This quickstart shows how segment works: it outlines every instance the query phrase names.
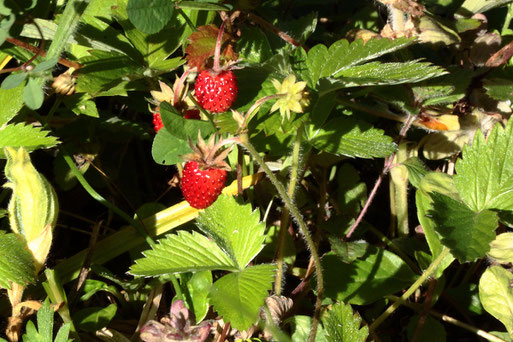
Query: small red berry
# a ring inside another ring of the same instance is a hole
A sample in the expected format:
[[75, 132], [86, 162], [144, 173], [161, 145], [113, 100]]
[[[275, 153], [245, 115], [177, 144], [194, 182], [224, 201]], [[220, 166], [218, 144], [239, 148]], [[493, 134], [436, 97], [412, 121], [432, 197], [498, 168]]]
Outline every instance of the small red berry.
[[210, 70], [203, 70], [197, 77], [195, 85], [195, 95], [200, 105], [205, 109], [213, 113], [218, 113], [223, 112], [230, 108], [237, 96], [238, 91], [236, 78], [233, 72], [229, 70], [225, 70], [218, 73], [217, 74]]
[[193, 207], [199, 209], [204, 209], [211, 205], [221, 193], [225, 185], [227, 170], [216, 168], [210, 168], [202, 170], [199, 167], [199, 163], [195, 161], [188, 161], [185, 165], [182, 178], [182, 192], [187, 202]]
[[162, 128], [164, 127], [164, 125], [163, 123], [159, 112], [154, 112], [153, 115], [153, 119], [154, 129], [156, 133]]

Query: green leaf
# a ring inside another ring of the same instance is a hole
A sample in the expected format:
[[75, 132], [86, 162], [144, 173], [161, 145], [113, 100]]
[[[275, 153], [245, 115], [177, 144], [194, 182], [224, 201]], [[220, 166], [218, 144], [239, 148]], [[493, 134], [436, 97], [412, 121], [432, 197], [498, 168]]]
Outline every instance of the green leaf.
[[370, 124], [362, 120], [358, 120], [353, 118], [339, 117], [328, 122], [322, 127], [310, 142], [316, 148], [323, 151], [339, 155], [364, 158], [383, 157], [390, 155], [395, 151], [397, 147], [391, 137], [385, 135], [381, 129], [376, 129]]
[[351, 304], [363, 305], [371, 303], [387, 295], [392, 294], [410, 285], [417, 277], [413, 271], [396, 255], [383, 249], [372, 246], [369, 246], [366, 254], [361, 258], [349, 264], [343, 262], [332, 252], [326, 253], [322, 258], [322, 262], [325, 278], [325, 293], [328, 297]]
[[469, 17], [477, 13], [482, 13], [489, 10], [506, 4], [511, 2], [512, 0], [465, 0], [461, 6], [457, 11], [457, 14], [462, 15], [466, 17]]
[[2, 126], [12, 119], [19, 111], [23, 106], [23, 100], [22, 96], [24, 88], [24, 84], [20, 84], [18, 87], [8, 90], [0, 89], [0, 127]]
[[47, 59], [40, 63], [36, 65], [32, 71], [30, 72], [34, 73], [46, 71], [53, 68], [58, 62], [58, 58], [49, 58], [51, 59]]
[[365, 342], [369, 334], [368, 326], [364, 326], [360, 328], [361, 324], [361, 318], [358, 313], [354, 313], [350, 305], [342, 303], [336, 303], [322, 320], [326, 333], [326, 338], [328, 342]]
[[369, 245], [363, 240], [351, 242], [341, 240], [333, 237], [329, 237], [329, 240], [331, 247], [332, 252], [337, 256], [345, 263], [350, 263], [359, 258], [363, 257], [366, 253]]
[[486, 93], [491, 97], [497, 100], [510, 100], [513, 96], [513, 84], [510, 80], [504, 79], [495, 78], [493, 79], [483, 79], [483, 86], [486, 90]]
[[44, 98], [44, 94], [40, 83], [34, 78], [29, 78], [29, 79], [23, 90], [23, 99], [26, 105], [31, 109], [35, 110], [40, 108], [43, 102]]
[[442, 243], [446, 246], [450, 248], [452, 254], [461, 262], [473, 261], [484, 256], [490, 249], [489, 243], [495, 238], [495, 230], [498, 225], [498, 220], [497, 213], [489, 210], [484, 210], [479, 212], [475, 212], [464, 203], [445, 195], [435, 192], [430, 194], [433, 201], [432, 208], [428, 213], [436, 224], [436, 230], [442, 237]]
[[228, 5], [224, 5], [216, 4], [210, 2], [194, 1], [180, 1], [179, 3], [179, 7], [183, 9], [201, 10], [214, 11], [228, 11], [232, 9], [232, 6]]
[[2, 82], [1, 87], [2, 90], [7, 90], [12, 89], [17, 87], [23, 83], [27, 77], [28, 74], [24, 72], [20, 72], [18, 73], [12, 73], [5, 78]]
[[[454, 186], [452, 178], [447, 174], [439, 172], [430, 172], [421, 179], [416, 195], [417, 216], [422, 227], [432, 255], [432, 261], [438, 257], [444, 248], [439, 233], [435, 230], [436, 224], [428, 215], [428, 211], [432, 210], [432, 199], [429, 193], [436, 192], [453, 197], [457, 197], [457, 191]], [[450, 253], [440, 265], [437, 270], [436, 276], [437, 278], [442, 275], [443, 270], [451, 264], [454, 258]]]
[[25, 242], [19, 237], [11, 233], [7, 234], [0, 230], [0, 287], [6, 289], [11, 289], [10, 281], [20, 285], [24, 285], [35, 282], [36, 277], [34, 264], [31, 253], [29, 251]]
[[255, 323], [259, 316], [259, 310], [268, 294], [271, 289], [275, 274], [275, 265], [261, 264], [263, 265], [251, 266], [241, 271], [228, 274], [216, 281], [212, 287], [209, 296], [214, 308], [223, 318], [225, 322], [230, 322], [235, 329], [241, 330], [245, 330]]
[[193, 144], [197, 139], [199, 130], [203, 138], [207, 137], [214, 132], [214, 128], [210, 122], [185, 119], [174, 107], [167, 103], [161, 103], [161, 117], [165, 128], [160, 130], [155, 137], [152, 148], [152, 155], [156, 163], [167, 165], [171, 165], [184, 161], [180, 156], [192, 152], [187, 140], [188, 136], [192, 140]]
[[503, 233], [496, 236], [495, 240], [492, 241], [490, 245], [490, 250], [487, 254], [497, 262], [504, 264], [513, 263], [513, 233], [507, 232], [508, 233]]
[[[407, 333], [409, 341], [428, 342], [434, 341], [441, 342], [446, 342], [446, 334], [444, 326], [436, 319], [429, 315], [425, 317], [421, 327], [421, 331], [417, 332], [417, 328], [419, 323], [420, 315], [415, 315], [409, 319], [407, 329]], [[414, 335], [416, 337], [414, 340]]]
[[240, 58], [250, 63], [254, 63], [256, 64], [261, 63], [273, 56], [273, 53], [269, 42], [264, 32], [257, 27], [249, 27], [242, 30], [241, 37], [237, 44], [239, 54], [239, 58]]
[[184, 231], [180, 231], [176, 234], [172, 234], [163, 239], [150, 250], [143, 253], [145, 257], [135, 261], [135, 263], [130, 269], [130, 274], [141, 276], [157, 276], [167, 274], [206, 270], [221, 270], [234, 271], [239, 268], [215, 243], [204, 236], [196, 232], [191, 233]]
[[[292, 324], [292, 342], [301, 342], [308, 341], [311, 329], [312, 321], [312, 317], [300, 315], [296, 315], [286, 320], [286, 323]], [[315, 342], [327, 342], [326, 333], [323, 326], [319, 324], [315, 339]]]
[[[42, 128], [29, 125], [24, 126], [23, 122], [18, 124], [9, 124], [0, 130], [0, 148], [8, 146], [17, 148], [18, 147], [24, 147], [29, 151], [35, 150], [41, 148], [49, 148], [58, 144], [59, 142], [56, 137], [48, 136], [49, 131], [42, 130]], [[4, 152], [0, 150], [0, 158], [5, 158]]]
[[85, 280], [82, 290], [84, 293], [80, 298], [81, 301], [86, 301], [92, 297], [95, 294], [100, 291], [104, 291], [117, 295], [119, 294], [116, 287], [112, 285], [108, 285], [104, 282], [99, 280], [91, 279], [90, 280], [89, 278]]
[[66, 342], [70, 341], [68, 339], [69, 333], [71, 329], [71, 323], [65, 323], [65, 324], [61, 326], [55, 338], [54, 342]]
[[341, 78], [340, 82], [335, 84], [340, 84], [340, 87], [367, 86], [370, 85], [391, 85], [407, 83], [413, 83], [418, 82], [442, 75], [447, 74], [445, 70], [439, 67], [426, 62], [417, 62], [416, 60], [402, 63], [387, 63], [373, 62], [362, 65], [349, 68], [338, 73], [333, 77]]
[[73, 321], [76, 325], [77, 329], [88, 332], [94, 332], [108, 325], [111, 320], [113, 319], [116, 314], [117, 310], [116, 304], [111, 304], [106, 307], [90, 307], [77, 311], [73, 316]]
[[477, 212], [486, 209], [513, 210], [513, 167], [513, 147], [513, 120], [509, 120], [505, 130], [498, 123], [493, 129], [486, 140], [479, 129], [471, 146], [467, 145], [463, 148], [462, 158], [456, 162], [456, 174], [454, 178], [454, 183], [460, 194], [463, 201], [473, 210]]
[[260, 214], [257, 210], [253, 211], [250, 204], [239, 204], [233, 196], [220, 195], [213, 205], [202, 211], [197, 219], [198, 227], [206, 234], [215, 241], [220, 248], [236, 263], [241, 270], [246, 267], [249, 263], [263, 248], [265, 224], [260, 221]]
[[412, 157], [401, 163], [406, 167], [408, 171], [408, 179], [414, 187], [418, 188], [423, 177], [428, 174], [429, 171], [426, 168], [426, 167], [418, 157]]
[[43, 340], [49, 341], [53, 341], [53, 332], [54, 316], [54, 312], [50, 306], [49, 299], [47, 298], [37, 313], [37, 321], [38, 331]]
[[413, 43], [413, 39], [399, 38], [394, 40], [382, 39], [372, 39], [365, 43], [360, 39], [350, 43], [344, 39], [337, 41], [328, 48], [325, 45], [319, 44], [311, 48], [308, 52], [306, 62], [310, 78], [309, 87], [315, 88], [320, 78], [333, 76], [347, 69], [379, 57], [385, 54], [393, 52], [403, 48]]
[[172, 16], [174, 11], [174, 3], [170, 0], [128, 0], [126, 11], [131, 22], [140, 30], [148, 34], [158, 33], [168, 23]]
[[490, 266], [483, 274], [479, 282], [479, 296], [484, 309], [493, 316], [504, 324], [510, 336], [513, 335], [513, 289], [511, 286], [513, 279], [513, 274], [510, 272], [499, 266]]
[[208, 295], [213, 282], [212, 274], [211, 271], [201, 271], [194, 273], [187, 283], [187, 288], [191, 297], [193, 310], [196, 323], [198, 323], [202, 321], [208, 312], [209, 308], [209, 304]]

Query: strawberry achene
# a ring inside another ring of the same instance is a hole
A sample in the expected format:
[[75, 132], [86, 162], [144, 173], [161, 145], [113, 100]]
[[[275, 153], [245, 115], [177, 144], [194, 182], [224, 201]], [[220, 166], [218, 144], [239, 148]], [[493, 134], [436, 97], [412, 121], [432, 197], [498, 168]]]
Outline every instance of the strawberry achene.
[[218, 113], [223, 112], [230, 108], [237, 96], [238, 90], [236, 78], [234, 74], [231, 70], [224, 70], [218, 73], [216, 73], [211, 70], [202, 70], [196, 79], [195, 88], [195, 95], [200, 105], [205, 109], [213, 113]]
[[195, 161], [188, 161], [185, 165], [182, 177], [182, 190], [185, 200], [193, 207], [199, 209], [204, 209], [211, 205], [221, 193], [225, 185], [227, 171], [219, 168], [208, 168], [203, 170], [199, 168], [199, 163]]

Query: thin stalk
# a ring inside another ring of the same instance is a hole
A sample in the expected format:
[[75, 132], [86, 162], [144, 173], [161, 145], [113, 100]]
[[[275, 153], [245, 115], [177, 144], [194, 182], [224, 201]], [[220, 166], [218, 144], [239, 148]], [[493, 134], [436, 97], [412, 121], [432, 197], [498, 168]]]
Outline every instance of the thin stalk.
[[183, 17], [189, 27], [194, 31], [196, 30], [196, 28], [194, 24], [184, 11], [181, 8], [177, 7], [176, 9], [179, 14]]
[[197, 101], [192, 94], [193, 93], [189, 93], [188, 97], [195, 105], [200, 111], [200, 112], [204, 114], [212, 125], [215, 131], [216, 129], [217, 131], [217, 127], [215, 123], [211, 114], [209, 113], [204, 109], [202, 107]]
[[75, 29], [79, 22], [82, 15], [89, 4], [90, 0], [69, 0], [61, 16], [59, 25], [47, 53], [47, 59], [59, 57], [64, 49], [70, 36], [74, 33]]
[[[346, 239], [349, 239], [362, 220], [371, 204], [376, 194], [378, 189], [384, 178], [393, 166], [396, 153], [392, 154], [392, 155], [385, 159], [384, 167], [377, 180], [364, 206], [355, 221], [346, 235]], [[400, 144], [402, 139], [405, 135], [411, 126], [415, 119], [415, 116], [409, 115], [403, 126], [400, 131], [398, 141], [398, 145]]]
[[511, 3], [507, 6], [508, 10], [507, 13], [503, 26], [501, 30], [501, 35], [506, 35], [510, 25], [511, 21], [513, 18], [513, 3]]
[[154, 244], [154, 240], [150, 237], [138, 221], [135, 220], [122, 210], [112, 203], [106, 200], [105, 198], [95, 191], [80, 172], [69, 154], [65, 152], [63, 155], [64, 159], [70, 168], [72, 172], [82, 186], [93, 198], [106, 207], [111, 210], [125, 220], [136, 229], [139, 234], [144, 237], [145, 240], [150, 246]]
[[322, 298], [324, 290], [323, 277], [320, 258], [317, 249], [300, 212], [289, 196], [282, 183], [278, 180], [274, 174], [266, 164], [264, 160], [250, 142], [247, 134], [242, 134], [240, 137], [241, 143], [248, 151], [264, 171], [271, 181], [277, 190], [281, 198], [298, 224], [301, 232], [309, 249], [314, 262], [317, 277], [317, 295], [313, 320], [310, 333], [309, 340], [310, 342], [314, 342], [318, 326], [321, 310], [322, 302]]
[[224, 31], [226, 21], [223, 21], [219, 29], [218, 35], [215, 47], [214, 58], [214, 64], [213, 69], [216, 73], [221, 71], [220, 64], [220, 55], [222, 42], [222, 38]]
[[177, 298], [183, 300], [185, 303], [185, 299], [184, 297], [179, 283], [178, 282], [177, 278], [175, 275], [171, 275], [171, 282], [175, 291], [176, 295]]
[[[468, 324], [460, 321], [452, 317], [438, 312], [434, 310], [428, 310], [427, 312], [431, 315], [437, 318], [471, 332], [492, 342], [506, 342], [502, 339], [485, 331]], [[390, 295], [386, 297], [395, 302], [397, 302], [419, 313], [423, 309], [420, 304], [411, 303], [405, 300], [400, 297]]]
[[[439, 265], [445, 258], [449, 253], [449, 248], [444, 248], [437, 258], [433, 261], [429, 267], [410, 287], [401, 297], [405, 301], [423, 284], [423, 282], [435, 272]], [[401, 303], [399, 302], [395, 302], [390, 306], [369, 326], [369, 330], [373, 331], [387, 318], [398, 308]]]
[[[282, 282], [284, 270], [283, 263], [283, 255], [285, 242], [285, 238], [289, 224], [289, 215], [290, 213], [287, 207], [284, 207], [282, 212], [277, 247], [277, 252], [276, 261], [277, 267], [275, 281], [275, 295], [280, 296], [282, 291]], [[290, 178], [288, 188], [288, 195], [293, 201], [298, 178], [300, 162], [300, 157], [302, 134], [302, 125], [296, 135], [294, 142], [292, 154], [292, 162], [290, 174]]]

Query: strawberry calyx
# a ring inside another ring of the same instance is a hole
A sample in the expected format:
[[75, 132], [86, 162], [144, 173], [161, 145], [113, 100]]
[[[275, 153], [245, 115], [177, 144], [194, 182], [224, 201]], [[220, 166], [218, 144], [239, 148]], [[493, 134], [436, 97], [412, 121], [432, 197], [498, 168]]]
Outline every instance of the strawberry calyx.
[[220, 148], [227, 144], [233, 142], [229, 139], [222, 140], [215, 144], [216, 135], [212, 135], [207, 143], [204, 141], [199, 132], [196, 146], [193, 144], [190, 138], [188, 138], [188, 142], [193, 152], [182, 156], [185, 161], [193, 161], [198, 163], [198, 169], [202, 170], [215, 169], [219, 169], [229, 171], [231, 170], [230, 166], [224, 161], [230, 152], [232, 147], [227, 148], [221, 151]]

